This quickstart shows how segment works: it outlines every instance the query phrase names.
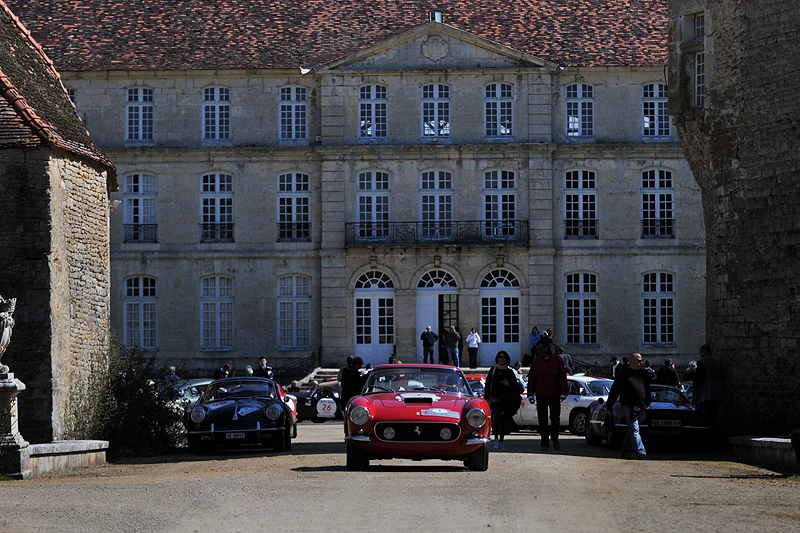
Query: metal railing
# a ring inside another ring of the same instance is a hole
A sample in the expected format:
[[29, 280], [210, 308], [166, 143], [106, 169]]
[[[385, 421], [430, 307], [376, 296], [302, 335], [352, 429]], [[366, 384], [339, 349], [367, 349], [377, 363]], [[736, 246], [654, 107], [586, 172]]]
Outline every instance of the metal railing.
[[509, 244], [524, 245], [528, 243], [528, 221], [509, 220], [505, 221], [416, 222], [362, 222], [346, 223], [346, 244], [353, 247], [364, 246], [395, 246], [399, 245], [430, 246], [476, 244]]
[[308, 375], [316, 368], [321, 366], [322, 348], [318, 347], [305, 355], [299, 358], [282, 365], [278, 366], [273, 369], [275, 379], [282, 383], [293, 380], [302, 378]]
[[667, 239], [675, 238], [675, 219], [641, 219], [641, 238], [656, 239], [662, 238]]
[[599, 221], [596, 219], [569, 219], [564, 221], [565, 225], [565, 239], [598, 239], [598, 229]]
[[234, 242], [234, 223], [200, 223], [200, 242]]
[[124, 242], [157, 242], [157, 224], [123, 224], [123, 235]]
[[277, 224], [277, 242], [311, 242], [311, 237], [310, 232], [311, 226], [310, 222], [299, 222], [293, 223], [281, 222]]

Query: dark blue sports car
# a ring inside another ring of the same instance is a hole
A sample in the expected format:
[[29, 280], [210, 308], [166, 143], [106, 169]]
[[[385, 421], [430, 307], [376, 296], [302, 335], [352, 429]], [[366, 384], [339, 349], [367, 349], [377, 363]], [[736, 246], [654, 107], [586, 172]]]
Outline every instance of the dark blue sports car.
[[281, 398], [274, 382], [266, 378], [245, 377], [220, 379], [210, 383], [190, 413], [187, 430], [188, 443], [191, 450], [197, 454], [213, 452], [214, 448], [220, 446], [233, 446], [245, 444], [264, 444], [279, 452], [290, 449], [293, 421], [291, 409]]

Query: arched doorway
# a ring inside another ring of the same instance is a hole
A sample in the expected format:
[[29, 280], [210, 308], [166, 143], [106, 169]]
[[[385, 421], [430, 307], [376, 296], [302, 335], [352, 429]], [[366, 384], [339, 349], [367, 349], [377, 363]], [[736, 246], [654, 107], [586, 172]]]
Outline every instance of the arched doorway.
[[437, 348], [438, 361], [443, 360], [442, 353], [445, 349], [443, 339], [444, 334], [451, 325], [458, 326], [459, 313], [458, 308], [458, 284], [452, 275], [442, 269], [436, 269], [427, 272], [420, 278], [417, 284], [416, 314], [417, 322], [416, 361], [423, 362], [422, 342], [418, 337], [427, 326], [431, 326], [432, 329], [440, 338]]
[[376, 270], [372, 270], [365, 273], [358, 278], [354, 287], [354, 329], [355, 355], [362, 358], [365, 362], [374, 365], [387, 363], [395, 348], [395, 294], [393, 282], [385, 273]]
[[480, 365], [493, 365], [495, 357], [498, 351], [503, 350], [507, 352], [513, 362], [520, 359], [520, 284], [518, 278], [511, 272], [505, 269], [497, 269], [488, 273], [481, 281], [480, 297], [481, 307], [480, 313], [481, 327], [481, 336]]

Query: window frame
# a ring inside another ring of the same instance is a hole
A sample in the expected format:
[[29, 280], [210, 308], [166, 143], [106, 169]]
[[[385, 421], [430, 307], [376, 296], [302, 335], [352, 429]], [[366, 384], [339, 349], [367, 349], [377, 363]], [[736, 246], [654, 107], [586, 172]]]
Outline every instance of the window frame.
[[282, 142], [298, 142], [307, 141], [308, 137], [308, 88], [300, 86], [286, 86], [280, 88], [279, 97], [279, 111], [278, 115], [279, 123], [279, 140]]
[[388, 87], [380, 84], [370, 84], [359, 87], [359, 141], [375, 141], [386, 140], [388, 136]]
[[642, 171], [640, 185], [641, 189], [640, 193], [641, 235], [641, 239], [676, 238], [675, 231], [676, 221], [675, 217], [674, 184], [671, 170], [660, 168], [654, 168]]
[[598, 305], [599, 299], [598, 276], [595, 272], [581, 271], [566, 274], [564, 280], [564, 318], [565, 344], [590, 346], [598, 345], [598, 332], [599, 316]]
[[575, 83], [565, 86], [565, 134], [568, 139], [593, 138], [595, 129], [594, 110], [594, 86], [583, 83]]
[[[215, 274], [201, 278], [200, 305], [200, 351], [230, 351], [235, 349], [235, 306], [234, 277]], [[213, 281], [213, 285], [209, 282]]]
[[[598, 195], [596, 170], [579, 168], [566, 171], [564, 175], [564, 239], [599, 239], [599, 223], [597, 201]], [[570, 213], [577, 213], [578, 217], [570, 217]], [[577, 174], [577, 177], [569, 177], [573, 174]], [[572, 182], [578, 186], [571, 186]]]
[[[125, 277], [125, 292], [123, 298], [123, 332], [126, 348], [150, 351], [158, 349], [158, 305], [157, 278], [147, 275], [137, 275]], [[145, 332], [150, 332], [150, 336], [146, 337]], [[147, 324], [152, 324], [148, 328]]]
[[668, 113], [668, 87], [665, 83], [647, 83], [642, 86], [642, 136], [646, 139], [663, 139], [671, 137], [671, 128], [670, 119]]
[[203, 118], [203, 142], [227, 142], [231, 140], [231, 93], [230, 89], [226, 87], [215, 86], [203, 88], [203, 104], [202, 108]]
[[277, 350], [289, 350], [308, 349], [312, 346], [311, 331], [311, 280], [309, 276], [291, 274], [278, 277], [277, 296], [276, 300], [277, 308]]
[[[642, 325], [642, 346], [675, 346], [677, 317], [676, 294], [676, 275], [672, 272], [657, 270], [643, 273], [641, 277], [642, 304], [641, 327]], [[656, 290], [647, 290], [651, 286]]]
[[517, 172], [506, 168], [488, 169], [483, 172], [483, 201], [482, 216], [484, 237], [489, 239], [508, 240], [516, 238], [517, 228], [517, 204], [516, 200], [517, 184]]
[[389, 239], [391, 235], [390, 227], [391, 219], [391, 178], [389, 173], [381, 170], [368, 170], [357, 173], [357, 186], [356, 203], [359, 238], [382, 239]]
[[277, 188], [277, 215], [276, 242], [311, 242], [311, 208], [310, 175], [302, 172], [285, 172], [278, 175]]
[[[421, 86], [421, 138], [428, 140], [449, 139], [451, 136], [451, 88], [448, 84], [434, 83]], [[436, 124], [435, 128], [429, 124]]]
[[150, 144], [154, 143], [154, 89], [147, 87], [129, 87], [126, 92], [126, 126], [125, 141], [131, 143], [137, 143]]
[[158, 224], [158, 177], [154, 174], [142, 172], [127, 174], [123, 180], [123, 242], [158, 242], [157, 234]]
[[[487, 84], [484, 88], [484, 134], [487, 139], [508, 139], [513, 138], [513, 85], [506, 83], [496, 82], [498, 83]], [[504, 132], [503, 127], [504, 122], [507, 124]]]
[[200, 242], [213, 243], [235, 242], [235, 220], [234, 216], [235, 210], [233, 175], [223, 172], [210, 172], [203, 175], [201, 179], [200, 204]]

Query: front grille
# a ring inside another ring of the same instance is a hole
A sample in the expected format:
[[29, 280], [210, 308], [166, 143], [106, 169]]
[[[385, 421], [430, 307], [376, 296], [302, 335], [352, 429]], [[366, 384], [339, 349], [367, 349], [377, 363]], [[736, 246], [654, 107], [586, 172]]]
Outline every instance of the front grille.
[[[458, 424], [442, 422], [381, 422], [376, 425], [375, 432], [378, 439], [389, 442], [451, 442], [457, 440], [460, 435], [460, 428]], [[395, 430], [396, 434], [393, 439], [384, 439], [384, 431], [388, 426]], [[446, 427], [451, 430], [451, 438], [447, 440], [442, 439], [440, 435], [441, 430]]]

